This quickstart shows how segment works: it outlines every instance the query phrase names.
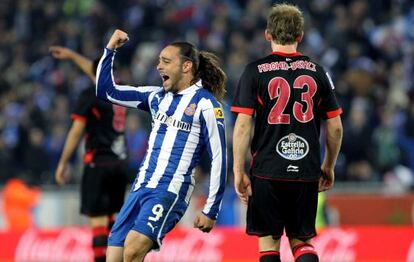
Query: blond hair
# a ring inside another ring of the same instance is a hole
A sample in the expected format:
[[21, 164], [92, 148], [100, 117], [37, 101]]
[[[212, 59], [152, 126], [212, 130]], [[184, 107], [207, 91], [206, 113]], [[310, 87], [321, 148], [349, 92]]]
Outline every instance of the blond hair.
[[304, 19], [303, 15], [301, 11], [297, 6], [288, 4], [275, 4], [271, 9], [268, 16], [267, 23], [267, 31], [271, 34], [273, 41], [277, 44], [285, 45], [292, 44], [297, 41], [298, 41], [301, 36], [304, 29]]

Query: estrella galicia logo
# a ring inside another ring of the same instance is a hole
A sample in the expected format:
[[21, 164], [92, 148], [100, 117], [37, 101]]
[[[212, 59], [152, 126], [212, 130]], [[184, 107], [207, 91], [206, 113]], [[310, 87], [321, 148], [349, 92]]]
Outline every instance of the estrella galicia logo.
[[309, 144], [304, 138], [293, 133], [291, 133], [286, 136], [282, 137], [278, 142], [276, 146], [276, 150], [279, 155], [288, 160], [299, 160], [303, 158], [308, 154], [309, 150]]

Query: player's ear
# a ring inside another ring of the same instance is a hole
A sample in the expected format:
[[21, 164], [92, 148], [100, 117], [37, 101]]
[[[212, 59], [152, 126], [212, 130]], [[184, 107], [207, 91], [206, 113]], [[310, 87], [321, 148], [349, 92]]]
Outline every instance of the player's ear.
[[302, 41], [304, 34], [304, 33], [302, 30], [300, 37], [299, 35], [296, 39], [296, 42], [299, 43]]
[[272, 36], [268, 29], [266, 29], [265, 32], [265, 39], [270, 42], [273, 40], [272, 37]]
[[191, 71], [192, 69], [193, 64], [192, 61], [187, 60], [183, 62], [182, 67], [183, 73], [186, 73]]

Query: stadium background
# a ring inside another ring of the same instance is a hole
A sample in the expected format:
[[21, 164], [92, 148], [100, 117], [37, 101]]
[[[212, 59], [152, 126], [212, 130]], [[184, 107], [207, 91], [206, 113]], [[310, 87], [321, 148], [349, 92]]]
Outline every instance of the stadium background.
[[[0, 212], [0, 261], [8, 259], [42, 261], [55, 261], [60, 260], [50, 255], [52, 248], [32, 249], [33, 243], [62, 238], [62, 234], [74, 235], [64, 252], [68, 261], [79, 261], [79, 257], [72, 257], [66, 253], [88, 243], [88, 232], [83, 226], [87, 221], [78, 215], [78, 189], [80, 178], [80, 158], [73, 158], [73, 178], [68, 186], [59, 189], [54, 182], [54, 173], [70, 123], [70, 113], [79, 93], [91, 85], [91, 81], [70, 63], [54, 60], [48, 52], [48, 46], [57, 44], [71, 48], [90, 58], [99, 57], [108, 38], [116, 27], [129, 32], [130, 40], [117, 56], [117, 74], [125, 83], [161, 85], [160, 78], [155, 68], [160, 49], [173, 40], [185, 40], [196, 44], [200, 49], [217, 52], [229, 77], [225, 105], [228, 136], [229, 168], [228, 185], [216, 235], [199, 235], [191, 229], [192, 213], [202, 205], [208, 181], [208, 161], [201, 164], [197, 174], [198, 186], [187, 214], [166, 250], [177, 250], [189, 240], [196, 241], [191, 261], [255, 261], [256, 243], [243, 235], [244, 207], [239, 204], [232, 186], [231, 157], [233, 117], [229, 110], [235, 86], [245, 64], [254, 59], [270, 53], [270, 48], [263, 36], [268, 8], [276, 1], [256, 0], [117, 0], [0, 0], [0, 186], [3, 192], [0, 198], [1, 202], [6, 202], [6, 184], [13, 178], [20, 178], [29, 188], [20, 187], [14, 196], [27, 196], [25, 200], [19, 199], [14, 202], [31, 208], [35, 226], [25, 233], [8, 229], [4, 208]], [[325, 205], [321, 205], [323, 230], [319, 239], [325, 238], [324, 261], [414, 261], [414, 103], [414, 3], [410, 0], [302, 0], [294, 2], [304, 10], [306, 25], [305, 37], [298, 50], [315, 59], [330, 72], [335, 82], [337, 95], [343, 108], [344, 140], [336, 171], [336, 184], [334, 189], [326, 195]], [[131, 180], [145, 151], [146, 139], [150, 125], [148, 116], [130, 109], [127, 124], [127, 137], [129, 145]], [[153, 261], [171, 261], [175, 257], [158, 255]], [[236, 249], [230, 243], [240, 243], [241, 248]], [[382, 250], [381, 254], [375, 254], [374, 250]]]

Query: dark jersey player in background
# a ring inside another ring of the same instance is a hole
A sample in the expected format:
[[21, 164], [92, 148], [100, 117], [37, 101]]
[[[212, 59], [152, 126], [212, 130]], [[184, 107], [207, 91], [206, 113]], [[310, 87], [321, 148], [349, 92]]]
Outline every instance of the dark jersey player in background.
[[[248, 202], [247, 225], [247, 234], [259, 236], [260, 262], [280, 261], [280, 238], [285, 230], [296, 262], [318, 261], [318, 256], [310, 241], [316, 234], [315, 226], [318, 192], [332, 188], [334, 180], [334, 169], [342, 138], [341, 111], [334, 94], [334, 86], [329, 76], [323, 68], [305, 56], [297, 52], [297, 45], [303, 37], [304, 20], [301, 12], [297, 7], [286, 4], [277, 4], [270, 10], [265, 37], [271, 42], [272, 54], [247, 65], [240, 79], [232, 110], [238, 114], [234, 131], [234, 162], [235, 190], [243, 202]], [[326, 119], [326, 148], [325, 157], [321, 166], [319, 138], [321, 119]], [[244, 167], [250, 141], [254, 113], [255, 117], [254, 135], [251, 144], [252, 158], [250, 176], [246, 175]]]
[[[68, 163], [82, 138], [85, 137], [84, 169], [81, 186], [81, 213], [88, 216], [93, 235], [93, 248], [95, 261], [105, 261], [108, 233], [117, 213], [123, 205], [127, 181], [127, 170], [126, 163], [127, 153], [124, 132], [125, 128], [126, 108], [104, 102], [95, 97], [95, 89], [91, 87], [86, 89], [81, 93], [76, 106], [71, 115], [73, 123], [67, 136], [65, 146], [56, 171], [55, 177], [58, 184], [62, 185], [69, 180]], [[53, 46], [49, 49], [55, 58], [72, 60], [80, 68], [95, 82], [95, 74], [98, 61], [94, 62], [71, 50], [60, 46]]]

